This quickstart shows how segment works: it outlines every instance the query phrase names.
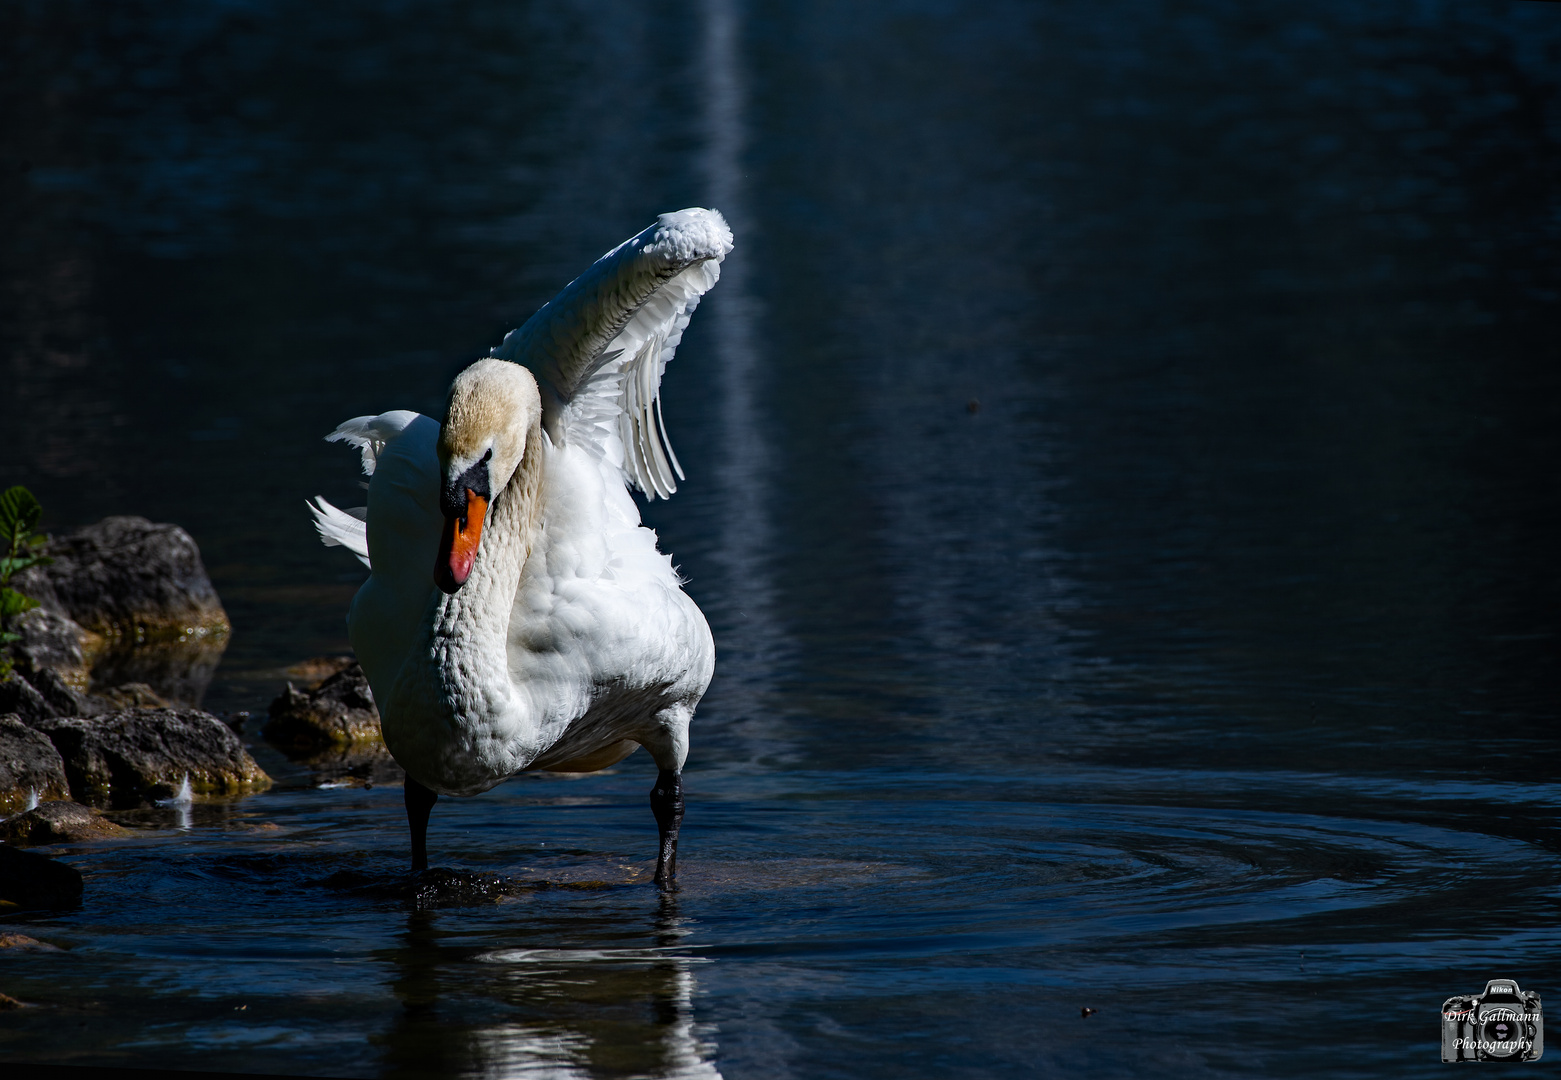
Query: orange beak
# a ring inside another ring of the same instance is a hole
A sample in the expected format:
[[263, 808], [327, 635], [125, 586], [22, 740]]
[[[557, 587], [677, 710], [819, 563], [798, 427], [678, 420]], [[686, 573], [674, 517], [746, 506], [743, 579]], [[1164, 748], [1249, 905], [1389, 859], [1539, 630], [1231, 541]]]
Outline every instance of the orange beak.
[[439, 588], [448, 595], [458, 591], [468, 578], [477, 553], [488, 500], [466, 488], [466, 512], [458, 518], [446, 517], [434, 570], [434, 579]]

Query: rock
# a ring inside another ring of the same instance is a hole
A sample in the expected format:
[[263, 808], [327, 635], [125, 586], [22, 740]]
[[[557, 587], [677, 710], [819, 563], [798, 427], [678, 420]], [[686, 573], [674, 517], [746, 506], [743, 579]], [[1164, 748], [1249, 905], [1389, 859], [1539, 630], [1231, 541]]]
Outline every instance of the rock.
[[6, 994], [0, 993], [0, 1010], [8, 1011], [18, 1009], [24, 1007], [22, 1002]]
[[198, 710], [133, 708], [90, 719], [54, 718], [34, 725], [50, 738], [63, 760], [73, 799], [89, 805], [124, 808], [146, 805], [175, 796], [188, 776], [192, 792], [203, 794], [235, 794], [267, 787], [271, 781], [245, 750], [237, 734], [215, 717]]
[[31, 667], [26, 660], [18, 660], [6, 679], [0, 682], [0, 713], [9, 712], [18, 714], [24, 722], [31, 724], [48, 717], [97, 715], [113, 707], [109, 702], [80, 692], [53, 669]]
[[24, 677], [20, 670], [13, 669], [8, 675], [0, 679], [0, 713], [15, 715], [28, 725], [58, 715], [56, 711]]
[[20, 952], [61, 952], [65, 951], [58, 947], [23, 934], [11, 932], [0, 932], [0, 949], [14, 949]]
[[311, 773], [311, 781], [316, 787], [333, 786], [345, 786], [369, 788], [376, 786], [401, 786], [405, 781], [405, 772], [395, 761], [383, 743], [366, 741], [347, 745], [335, 745], [311, 753], [294, 755], [293, 760], [308, 767]]
[[89, 679], [89, 658], [93, 646], [101, 647], [103, 639], [90, 633], [62, 612], [39, 606], [12, 619], [8, 629], [20, 635], [20, 640], [10, 646], [11, 653], [29, 669], [46, 669], [56, 672], [77, 692], [86, 692]]
[[0, 682], [0, 713], [13, 712], [28, 724], [51, 717], [86, 717], [131, 707], [169, 707], [171, 703], [145, 683], [134, 682], [108, 687], [97, 694], [82, 694], [54, 669], [31, 667], [26, 660], [19, 660], [6, 680]]
[[119, 838], [131, 835], [130, 831], [109, 821], [93, 810], [78, 803], [66, 801], [52, 801], [43, 803], [31, 810], [0, 823], [0, 839], [19, 847]]
[[26, 725], [14, 714], [0, 716], [0, 811], [10, 814], [24, 810], [34, 798], [41, 800], [69, 798], [69, 789], [63, 761], [48, 737]]
[[17, 575], [12, 586], [52, 610], [67, 615], [84, 628], [114, 640], [183, 639], [228, 634], [230, 624], [203, 566], [197, 545], [184, 530], [172, 524], [155, 524], [141, 517], [112, 517], [51, 539], [43, 552], [53, 559], [52, 564], [32, 567]]
[[357, 662], [352, 654], [314, 657], [291, 666], [284, 671], [290, 677], [306, 684], [307, 689], [315, 689], [326, 679], [352, 666]]
[[230, 825], [228, 829], [232, 831], [258, 833], [281, 833], [283, 828], [275, 822], [238, 822]]
[[72, 867], [36, 853], [24, 851], [6, 844], [0, 844], [0, 901], [28, 909], [55, 909], [72, 907], [80, 902], [83, 890], [81, 874]]
[[168, 708], [171, 704], [159, 695], [146, 683], [131, 682], [103, 690], [98, 696], [104, 702], [116, 709], [136, 708]]
[[104, 711], [102, 704], [93, 701], [69, 684], [61, 674], [49, 668], [30, 668], [18, 665], [16, 670], [37, 692], [55, 716], [84, 716]]
[[363, 743], [382, 743], [378, 714], [368, 682], [360, 665], [353, 662], [308, 692], [299, 691], [290, 682], [269, 707], [269, 720], [262, 733], [266, 739], [285, 751], [296, 753], [314, 752], [333, 746], [345, 746]]
[[[44, 550], [54, 563], [27, 568], [15, 576], [12, 586], [43, 605], [14, 620], [23, 639], [9, 647], [27, 681], [47, 702], [51, 696], [33, 673], [53, 671], [77, 694], [132, 683], [147, 684], [159, 700], [198, 705], [226, 645], [230, 626], [192, 540], [181, 528], [136, 517], [114, 517], [51, 539]], [[37, 709], [24, 690], [0, 688], [0, 710], [9, 709], [30, 720]], [[102, 709], [63, 707], [57, 702], [50, 704], [51, 715], [78, 715]]]

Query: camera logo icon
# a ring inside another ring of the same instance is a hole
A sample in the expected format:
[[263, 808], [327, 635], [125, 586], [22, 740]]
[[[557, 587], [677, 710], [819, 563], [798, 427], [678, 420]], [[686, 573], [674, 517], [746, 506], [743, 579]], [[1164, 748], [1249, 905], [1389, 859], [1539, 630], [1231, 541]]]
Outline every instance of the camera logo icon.
[[1522, 991], [1514, 980], [1496, 979], [1488, 982], [1482, 994], [1450, 997], [1442, 1006], [1442, 1060], [1446, 1062], [1469, 1061], [1497, 1061], [1526, 1062], [1539, 1060], [1543, 1053], [1543, 1024], [1540, 994]]

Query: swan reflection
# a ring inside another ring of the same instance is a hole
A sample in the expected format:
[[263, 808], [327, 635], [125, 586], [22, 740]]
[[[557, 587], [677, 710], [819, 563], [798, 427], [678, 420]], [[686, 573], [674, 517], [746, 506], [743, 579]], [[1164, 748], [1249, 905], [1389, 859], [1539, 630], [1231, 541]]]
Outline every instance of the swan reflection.
[[639, 947], [514, 947], [470, 953], [457, 947], [458, 937], [435, 928], [436, 913], [421, 912], [411, 915], [406, 948], [396, 956], [400, 975], [393, 988], [403, 1004], [402, 1020], [386, 1040], [387, 1076], [435, 1075], [505, 1079], [514, 1077], [580, 1080], [604, 1076], [712, 1080], [719, 1078], [713, 1025], [695, 1022], [696, 967], [712, 961], [682, 952], [677, 941], [687, 934], [664, 912], [651, 945]]

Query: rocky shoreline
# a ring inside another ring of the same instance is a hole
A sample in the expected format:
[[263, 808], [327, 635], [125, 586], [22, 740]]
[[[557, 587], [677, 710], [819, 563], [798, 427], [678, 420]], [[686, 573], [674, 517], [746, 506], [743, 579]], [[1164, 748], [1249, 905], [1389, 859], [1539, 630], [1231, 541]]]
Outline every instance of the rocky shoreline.
[[48, 539], [38, 551], [48, 560], [15, 573], [9, 586], [38, 605], [6, 619], [7, 641], [0, 661], [0, 840], [0, 909], [71, 905], [81, 898], [81, 876], [73, 868], [21, 847], [102, 840], [131, 834], [101, 813], [151, 805], [182, 797], [227, 796], [262, 790], [271, 783], [230, 725], [196, 707], [224, 650], [231, 627], [192, 538], [181, 528], [136, 517], [112, 517]]
[[197, 705], [215, 671], [230, 632], [229, 620], [210, 581], [193, 538], [177, 525], [157, 524], [140, 517], [119, 516], [50, 538], [41, 551], [51, 561], [17, 572], [10, 586], [40, 605], [9, 620], [7, 628], [20, 637], [6, 648], [13, 667], [12, 677], [0, 683], [0, 713], [15, 712], [27, 723], [47, 717], [94, 715], [130, 705]]
[[[105, 841], [135, 834], [104, 815], [178, 801], [242, 796], [269, 788], [271, 780], [245, 748], [241, 736], [247, 712], [223, 719], [198, 708], [230, 635], [229, 622], [192, 538], [181, 528], [136, 517], [115, 517], [47, 539], [41, 550], [49, 562], [17, 572], [10, 585], [39, 604], [5, 621], [9, 640], [0, 653], [0, 909], [70, 906], [81, 899], [81, 877], [71, 866], [21, 848]], [[294, 677], [271, 704], [262, 736], [286, 756], [310, 769], [316, 784], [363, 786], [400, 783], [404, 776], [384, 748], [374, 699], [362, 670], [351, 655], [310, 659], [287, 672]]]

